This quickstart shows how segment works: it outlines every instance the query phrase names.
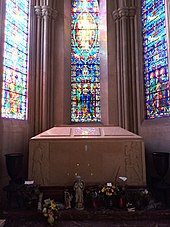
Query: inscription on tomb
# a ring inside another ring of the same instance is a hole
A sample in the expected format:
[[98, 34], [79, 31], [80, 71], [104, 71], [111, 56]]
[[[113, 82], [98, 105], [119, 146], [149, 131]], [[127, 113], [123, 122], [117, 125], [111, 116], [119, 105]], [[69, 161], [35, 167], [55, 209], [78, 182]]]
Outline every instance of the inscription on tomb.
[[100, 135], [100, 130], [99, 128], [85, 127], [80, 127], [73, 129], [74, 130], [73, 134], [75, 135], [73, 136], [100, 136], [101, 134]]

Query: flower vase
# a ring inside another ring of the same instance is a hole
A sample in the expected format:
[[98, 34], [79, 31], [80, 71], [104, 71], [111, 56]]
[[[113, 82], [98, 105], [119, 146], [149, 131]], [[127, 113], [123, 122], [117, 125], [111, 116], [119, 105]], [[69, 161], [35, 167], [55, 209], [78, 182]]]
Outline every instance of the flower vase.
[[18, 179], [19, 173], [21, 172], [22, 168], [23, 154], [21, 153], [9, 153], [11, 154], [6, 154], [5, 156], [6, 160], [6, 164], [7, 172], [9, 176], [11, 179], [9, 183], [12, 185], [16, 184], [16, 183]]
[[113, 207], [116, 208], [120, 208], [121, 203], [120, 205], [121, 202], [119, 196], [116, 195], [114, 196], [112, 202], [113, 200]]
[[92, 206], [93, 208], [97, 208], [96, 199], [94, 197], [92, 200]]
[[123, 208], [123, 201], [122, 196], [120, 196], [119, 201], [119, 208]]
[[113, 208], [113, 198], [111, 197], [109, 198], [107, 198], [106, 201], [106, 208], [110, 209]]

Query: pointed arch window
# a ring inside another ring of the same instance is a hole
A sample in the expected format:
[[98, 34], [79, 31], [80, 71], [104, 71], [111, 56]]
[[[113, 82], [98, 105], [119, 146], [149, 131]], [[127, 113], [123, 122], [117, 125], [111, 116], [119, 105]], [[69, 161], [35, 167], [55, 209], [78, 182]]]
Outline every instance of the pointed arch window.
[[28, 36], [29, 14], [29, 0], [6, 0], [5, 26], [4, 31], [4, 43], [3, 66], [3, 70], [2, 93], [2, 100], [1, 115], [3, 118], [7, 118], [25, 120], [27, 119], [27, 109], [28, 103], [27, 99], [28, 91], [27, 93], [28, 76], [27, 78], [28, 72]]
[[166, 19], [165, 0], [142, 0], [142, 15], [143, 37], [144, 59], [144, 79], [145, 87], [146, 109], [146, 114], [147, 119], [161, 118], [170, 116], [170, 96], [169, 87], [168, 64], [167, 37]]
[[73, 0], [72, 5], [72, 21], [71, 26], [72, 30], [71, 35], [71, 95], [71, 122], [101, 122], [100, 105], [100, 55], [99, 32], [99, 8], [97, 0]]

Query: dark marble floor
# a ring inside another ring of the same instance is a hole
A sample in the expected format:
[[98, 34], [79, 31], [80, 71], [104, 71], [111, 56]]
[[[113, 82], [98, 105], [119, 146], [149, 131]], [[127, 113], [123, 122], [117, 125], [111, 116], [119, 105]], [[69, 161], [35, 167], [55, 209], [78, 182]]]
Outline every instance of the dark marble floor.
[[[124, 221], [116, 222], [112, 220], [110, 221], [104, 220], [103, 222], [102, 220], [98, 221], [86, 220], [88, 221], [75, 221], [71, 220], [73, 221], [56, 221], [54, 225], [52, 226], [57, 227], [170, 227], [170, 221], [144, 221], [146, 220], [140, 221], [135, 220], [133, 221]], [[27, 221], [23, 220], [19, 222], [12, 220], [6, 220], [4, 227], [45, 227], [50, 226], [49, 224], [43, 221]]]
[[[125, 210], [90, 210], [78, 211], [74, 210], [64, 210], [60, 212], [60, 217], [56, 221], [53, 226], [56, 227], [170, 227], [170, 210], [162, 210], [142, 211], [138, 211], [130, 213]], [[5, 218], [6, 220], [4, 227], [45, 227], [50, 226], [42, 215], [42, 214], [36, 211], [28, 210], [22, 211], [24, 210], [12, 210], [14, 211], [2, 212], [1, 214], [1, 218]]]

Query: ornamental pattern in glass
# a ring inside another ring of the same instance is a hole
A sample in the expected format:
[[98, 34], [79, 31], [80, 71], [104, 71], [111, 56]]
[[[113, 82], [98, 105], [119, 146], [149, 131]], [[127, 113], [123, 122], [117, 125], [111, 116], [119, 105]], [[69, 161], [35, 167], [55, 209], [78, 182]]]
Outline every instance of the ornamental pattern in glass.
[[166, 30], [165, 17], [165, 5], [164, 0], [142, 0], [142, 14], [143, 36], [144, 58], [144, 75], [145, 87], [146, 107], [147, 119], [157, 118], [161, 118], [165, 117], [170, 116], [170, 101], [169, 86], [168, 67], [167, 44]]
[[72, 21], [71, 26], [72, 30], [71, 35], [71, 45], [72, 49], [71, 54], [71, 106], [72, 104], [71, 113], [71, 122], [101, 122], [100, 109], [100, 56], [99, 33], [99, 9], [97, 0], [74, 0], [72, 4]]
[[29, 0], [6, 0], [6, 5], [5, 28], [4, 46], [3, 67], [3, 80], [2, 97], [2, 101], [1, 116], [5, 118], [20, 119], [25, 120], [27, 117], [27, 84], [28, 62], [28, 32], [29, 10]]

